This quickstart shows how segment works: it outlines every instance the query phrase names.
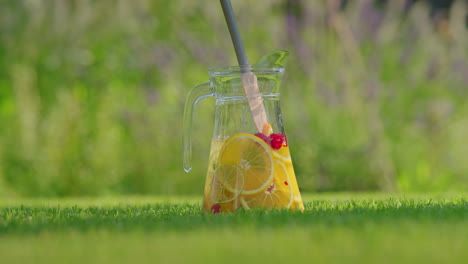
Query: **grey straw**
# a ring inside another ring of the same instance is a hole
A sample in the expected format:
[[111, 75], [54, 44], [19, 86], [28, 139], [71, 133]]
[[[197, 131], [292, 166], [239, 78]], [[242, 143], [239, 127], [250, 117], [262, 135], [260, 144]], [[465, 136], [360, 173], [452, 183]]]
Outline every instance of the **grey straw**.
[[240, 68], [241, 68], [241, 72], [248, 72], [250, 71], [249, 67], [249, 63], [247, 57], [241, 37], [238, 28], [230, 0], [220, 0], [223, 11], [228, 27], [234, 47]]

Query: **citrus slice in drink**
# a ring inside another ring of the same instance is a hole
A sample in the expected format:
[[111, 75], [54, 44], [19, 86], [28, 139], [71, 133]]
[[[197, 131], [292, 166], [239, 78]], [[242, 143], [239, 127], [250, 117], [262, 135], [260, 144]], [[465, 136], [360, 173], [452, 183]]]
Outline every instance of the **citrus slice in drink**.
[[242, 190], [244, 185], [244, 177], [240, 168], [237, 166], [230, 164], [222, 164], [215, 170], [212, 181], [210, 197], [211, 202], [216, 203], [224, 203], [232, 201], [238, 197]]
[[298, 211], [304, 212], [305, 209], [303, 203], [301, 196], [300, 195], [298, 196], [294, 196], [293, 198], [293, 202], [291, 206], [291, 209], [296, 210], [300, 210]]
[[283, 162], [288, 163], [292, 163], [291, 157], [290, 155], [289, 148], [287, 147], [283, 147], [277, 150], [273, 151], [273, 157], [282, 161]]
[[224, 144], [220, 151], [219, 158], [219, 164], [232, 164], [238, 166], [241, 170], [244, 177], [244, 185], [241, 194], [250, 195], [261, 192], [269, 186], [273, 179], [273, 160], [270, 148], [263, 140], [251, 134], [243, 133], [238, 133], [229, 138]]
[[257, 194], [245, 196], [242, 194], [240, 198], [241, 204], [245, 209], [258, 208], [269, 208], [286, 209], [290, 207], [292, 203], [293, 199], [293, 188], [288, 176], [286, 168], [282, 162], [275, 160], [274, 165], [275, 175], [273, 181], [269, 184], [265, 190]]

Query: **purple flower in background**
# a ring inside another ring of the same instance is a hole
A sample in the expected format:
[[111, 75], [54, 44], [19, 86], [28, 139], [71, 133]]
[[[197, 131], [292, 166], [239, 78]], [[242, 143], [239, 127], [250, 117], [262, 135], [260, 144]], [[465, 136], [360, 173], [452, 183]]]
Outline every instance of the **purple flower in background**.
[[[366, 1], [361, 5], [360, 14], [360, 21], [359, 30], [357, 30], [357, 34], [358, 39], [362, 39], [364, 37], [369, 37], [374, 40], [382, 23], [383, 19], [383, 12], [377, 9], [375, 5], [374, 1]], [[363, 36], [365, 32], [368, 36]]]

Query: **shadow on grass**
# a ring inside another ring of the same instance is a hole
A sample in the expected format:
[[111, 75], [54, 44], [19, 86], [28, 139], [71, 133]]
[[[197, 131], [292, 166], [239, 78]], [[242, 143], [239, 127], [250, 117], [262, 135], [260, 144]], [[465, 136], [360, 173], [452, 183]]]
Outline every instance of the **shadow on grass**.
[[358, 201], [341, 201], [337, 202], [323, 201], [316, 201], [306, 204], [306, 209], [304, 213], [284, 211], [245, 211], [241, 210], [233, 214], [219, 214], [215, 215], [202, 213], [198, 204], [152, 204], [137, 206], [88, 207], [73, 206], [69, 207], [13, 206], [0, 209], [0, 234], [22, 234], [37, 233], [47, 231], [86, 231], [102, 229], [116, 231], [185, 231], [201, 229], [232, 228], [237, 227], [263, 229], [274, 228], [332, 226], [359, 227], [375, 223], [395, 225], [407, 222], [422, 223], [447, 223], [468, 221], [468, 200], [463, 198], [440, 201], [424, 200], [408, 200], [390, 199], [379, 201], [368, 200]]

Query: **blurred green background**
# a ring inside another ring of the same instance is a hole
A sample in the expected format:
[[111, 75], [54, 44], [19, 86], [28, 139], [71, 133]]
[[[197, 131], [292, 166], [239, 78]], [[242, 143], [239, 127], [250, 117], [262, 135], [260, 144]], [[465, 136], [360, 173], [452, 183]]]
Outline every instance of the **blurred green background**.
[[[214, 102], [211, 98], [200, 104], [195, 117], [193, 170], [189, 175], [182, 170], [182, 114], [186, 95], [191, 87], [207, 80], [207, 67], [237, 64], [234, 53], [218, 1], [158, 0], [100, 0], [0, 0], [0, 197], [136, 194], [202, 194], [212, 131]], [[468, 59], [467, 0], [452, 1], [451, 7], [434, 8], [422, 1], [308, 1], [286, 0], [244, 1], [232, 0], [249, 58], [253, 61], [271, 50], [284, 49], [291, 51], [282, 90], [282, 110], [299, 184], [303, 192], [328, 191], [427, 191], [466, 190], [468, 186]]]

